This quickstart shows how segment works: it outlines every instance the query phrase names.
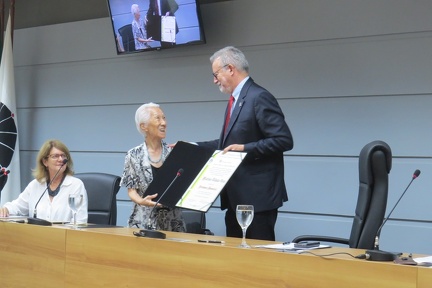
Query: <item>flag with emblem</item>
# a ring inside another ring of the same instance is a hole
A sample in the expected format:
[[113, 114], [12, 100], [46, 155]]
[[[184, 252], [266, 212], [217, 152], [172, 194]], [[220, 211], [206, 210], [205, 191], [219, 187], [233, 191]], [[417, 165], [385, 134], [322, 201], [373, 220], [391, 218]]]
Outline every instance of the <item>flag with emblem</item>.
[[7, 202], [17, 198], [21, 191], [20, 182], [20, 163], [18, 137], [18, 129], [16, 109], [14, 74], [13, 56], [12, 49], [11, 18], [9, 14], [8, 21], [3, 43], [3, 47], [0, 66], [0, 206]]

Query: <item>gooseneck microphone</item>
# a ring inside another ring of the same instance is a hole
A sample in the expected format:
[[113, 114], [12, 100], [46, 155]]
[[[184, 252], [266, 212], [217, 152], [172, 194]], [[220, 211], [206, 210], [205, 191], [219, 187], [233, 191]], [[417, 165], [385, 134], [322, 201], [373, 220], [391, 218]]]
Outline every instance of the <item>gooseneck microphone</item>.
[[51, 179], [47, 185], [47, 187], [43, 192], [36, 203], [33, 212], [33, 217], [30, 217], [26, 220], [28, 220], [28, 224], [40, 225], [47, 226], [51, 226], [52, 224], [51, 222], [46, 220], [37, 218], [37, 207], [41, 199], [48, 189], [51, 184], [56, 178], [62, 168], [68, 161], [68, 159], [63, 159], [63, 162], [59, 169], [57, 171], [53, 178]]
[[379, 240], [381, 231], [384, 225], [388, 220], [395, 209], [407, 191], [413, 181], [420, 175], [421, 171], [417, 169], [413, 174], [413, 175], [411, 180], [402, 194], [388, 215], [380, 226], [375, 237], [374, 248], [375, 249], [366, 251], [366, 258], [367, 260], [376, 261], [391, 261], [395, 259], [395, 254], [390, 252], [387, 252], [379, 250]]
[[151, 238], [164, 239], [166, 238], [166, 234], [162, 232], [158, 231], [156, 231], [155, 222], [157, 219], [157, 217], [155, 217], [154, 221], [151, 220], [154, 212], [160, 201], [170, 188], [177, 179], [177, 178], [181, 176], [184, 170], [181, 167], [177, 172], [175, 177], [174, 178], [156, 202], [151, 211], [146, 225], [145, 224], [146, 229], [144, 229], [140, 230], [139, 235], [139, 236]]
[[[153, 207], [150, 213], [148, 221], [147, 220], [146, 228], [151, 230], [155, 230], [155, 221], [153, 221], [152, 223], [151, 218], [155, 209], [158, 205], [160, 201], [172, 185], [176, 180], [177, 178], [181, 176], [184, 170], [181, 167], [176, 174], [176, 175], [169, 185], [162, 194], [159, 198], [156, 203]], [[156, 218], [155, 220], [157, 220]]]

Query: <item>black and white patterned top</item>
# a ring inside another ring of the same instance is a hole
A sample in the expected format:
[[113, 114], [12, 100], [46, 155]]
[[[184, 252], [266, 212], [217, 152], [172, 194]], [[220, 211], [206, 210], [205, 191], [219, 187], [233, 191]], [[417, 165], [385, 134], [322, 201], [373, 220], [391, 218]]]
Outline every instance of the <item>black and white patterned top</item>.
[[[125, 158], [124, 169], [120, 185], [129, 188], [137, 189], [138, 194], [142, 197], [150, 184], [153, 180], [152, 166], [148, 158], [148, 151], [145, 142], [144, 143], [128, 151]], [[151, 223], [156, 225], [156, 229], [160, 230], [180, 232], [185, 232], [185, 224], [182, 217], [180, 208], [175, 208], [163, 207], [161, 208], [156, 208], [152, 216]], [[131, 227], [145, 228], [151, 213], [153, 207], [146, 207], [134, 203], [133, 210], [128, 222], [128, 226]], [[162, 141], [162, 161], [163, 163], [171, 150], [166, 143]], [[158, 222], [154, 222], [156, 218]]]

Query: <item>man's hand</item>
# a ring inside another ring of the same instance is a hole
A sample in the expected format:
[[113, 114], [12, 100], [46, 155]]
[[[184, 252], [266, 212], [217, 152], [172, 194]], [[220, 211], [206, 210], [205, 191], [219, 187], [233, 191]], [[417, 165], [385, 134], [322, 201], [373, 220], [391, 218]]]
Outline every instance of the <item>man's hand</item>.
[[243, 152], [244, 150], [244, 145], [242, 144], [232, 144], [228, 146], [223, 150], [223, 154], [224, 154], [229, 151]]

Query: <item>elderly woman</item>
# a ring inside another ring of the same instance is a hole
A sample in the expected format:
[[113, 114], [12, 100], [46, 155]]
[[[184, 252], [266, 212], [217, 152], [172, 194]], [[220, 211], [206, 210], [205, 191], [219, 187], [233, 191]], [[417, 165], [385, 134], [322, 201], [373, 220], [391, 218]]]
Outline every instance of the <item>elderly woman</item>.
[[133, 16], [132, 27], [132, 32], [134, 36], [135, 44], [135, 49], [137, 50], [151, 48], [151, 47], [148, 43], [154, 41], [150, 38], [147, 38], [144, 20], [141, 18], [140, 9], [138, 5], [136, 4], [132, 4], [131, 8], [131, 12]]
[[147, 103], [138, 108], [135, 115], [135, 121], [137, 129], [144, 137], [144, 143], [128, 151], [125, 160], [121, 184], [127, 188], [129, 197], [134, 203], [133, 211], [128, 221], [128, 227], [148, 228], [147, 224], [155, 225], [157, 230], [173, 231], [178, 232], [185, 232], [185, 225], [179, 208], [174, 208], [164, 207], [159, 204], [153, 211], [153, 207], [157, 204], [153, 200], [158, 194], [149, 195], [144, 197], [145, 192], [165, 160], [171, 150], [163, 140], [166, 136], [167, 121], [163, 112], [158, 104], [152, 103]]
[[42, 146], [37, 156], [36, 167], [32, 175], [36, 178], [31, 181], [19, 197], [11, 202], [5, 203], [4, 207], [0, 208], [0, 217], [17, 216], [32, 216], [52, 222], [71, 222], [73, 213], [68, 204], [69, 194], [83, 195], [83, 203], [77, 212], [77, 223], [87, 223], [88, 215], [88, 206], [87, 193], [83, 183], [80, 179], [73, 177], [73, 162], [68, 148], [60, 140], [48, 140]]

